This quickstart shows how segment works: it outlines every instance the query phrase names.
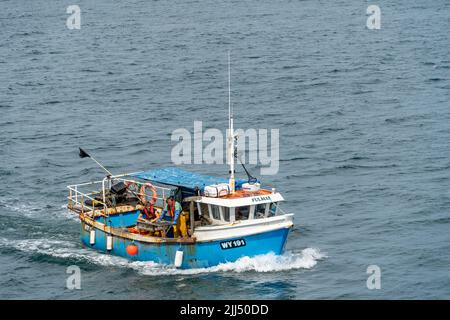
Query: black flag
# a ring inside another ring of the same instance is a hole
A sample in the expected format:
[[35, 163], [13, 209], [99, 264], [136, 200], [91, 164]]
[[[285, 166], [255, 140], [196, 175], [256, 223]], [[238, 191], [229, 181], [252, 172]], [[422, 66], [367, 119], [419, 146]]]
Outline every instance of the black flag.
[[79, 157], [81, 158], [90, 157], [90, 155], [82, 149], [80, 147], [79, 150]]

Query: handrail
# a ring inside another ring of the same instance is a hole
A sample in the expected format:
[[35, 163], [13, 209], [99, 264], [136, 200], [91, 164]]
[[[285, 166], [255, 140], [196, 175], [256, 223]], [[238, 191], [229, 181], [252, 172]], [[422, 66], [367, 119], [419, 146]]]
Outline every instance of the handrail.
[[[80, 186], [88, 185], [91, 184], [100, 183], [104, 180], [98, 180], [94, 181], [88, 182], [78, 184], [70, 185], [67, 187]], [[139, 172], [132, 172], [134, 173], [118, 174], [120, 175], [109, 176], [111, 179], [120, 178], [124, 176], [129, 176], [133, 174], [137, 173]]]
[[[109, 216], [108, 206], [106, 203], [106, 196], [107, 190], [110, 190], [113, 181], [132, 182], [139, 186], [146, 184], [147, 182], [143, 182], [131, 179], [122, 178], [130, 174], [123, 174], [119, 175], [106, 177], [102, 180], [94, 181], [66, 186], [69, 190], [69, 196], [67, 197], [69, 201], [68, 208], [73, 209], [74, 205], [80, 206], [82, 215], [86, 212], [85, 207], [91, 211], [94, 217], [96, 213], [96, 205], [101, 205], [103, 208], [104, 216]], [[154, 186], [157, 191], [157, 201], [161, 199], [162, 203], [170, 194], [172, 188], [168, 188], [159, 186]], [[96, 190], [82, 191], [80, 189], [89, 187], [87, 186], [96, 186]], [[93, 198], [94, 195], [102, 195], [102, 201]], [[87, 205], [85, 202], [86, 198], [92, 201], [92, 206]], [[141, 196], [143, 194], [133, 192], [134, 195]], [[146, 200], [152, 197], [146, 194], [145, 194]]]
[[[82, 192], [78, 190], [77, 186], [73, 186], [68, 186], [69, 191], [69, 195], [68, 199], [69, 201], [69, 205], [68, 205], [70, 209], [73, 209], [75, 202], [75, 205], [79, 205], [81, 208], [81, 213], [85, 215], [85, 207], [86, 207], [92, 211], [92, 216], [95, 216], [96, 212], [95, 205], [98, 204], [102, 205], [105, 213], [107, 212], [107, 206], [105, 203], [93, 198], [88, 194]], [[86, 198], [92, 201], [92, 206], [87, 205], [85, 202]], [[81, 197], [81, 200], [78, 200], [79, 197]], [[73, 193], [75, 193], [75, 197], [74, 198]]]

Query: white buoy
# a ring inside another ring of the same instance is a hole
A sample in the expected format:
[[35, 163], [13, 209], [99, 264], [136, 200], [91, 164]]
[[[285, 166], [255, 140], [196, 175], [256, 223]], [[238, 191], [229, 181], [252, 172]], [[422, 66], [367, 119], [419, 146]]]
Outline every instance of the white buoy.
[[111, 235], [107, 235], [106, 241], [107, 239], [106, 247], [108, 251], [112, 250], [113, 244], [113, 237]]
[[243, 183], [242, 186], [242, 190], [249, 191], [256, 191], [260, 190], [260, 184], [258, 183], [252, 183], [254, 184], [248, 183]]
[[90, 234], [90, 244], [93, 245], [95, 244], [95, 229], [91, 229]]
[[177, 268], [181, 267], [183, 259], [183, 251], [181, 250], [177, 250], [176, 252], [174, 264], [176, 268]]

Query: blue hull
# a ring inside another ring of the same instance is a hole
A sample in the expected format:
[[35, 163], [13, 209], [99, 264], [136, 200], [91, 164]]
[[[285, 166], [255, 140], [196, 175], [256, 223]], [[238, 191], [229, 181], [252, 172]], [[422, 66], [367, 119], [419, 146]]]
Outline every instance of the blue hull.
[[[81, 229], [81, 239], [83, 244], [87, 247], [91, 248], [114, 255], [137, 261], [151, 261], [162, 264], [170, 265], [174, 264], [175, 255], [177, 250], [183, 250], [183, 260], [181, 268], [201, 268], [214, 266], [221, 263], [232, 262], [244, 256], [253, 256], [272, 252], [279, 255], [283, 253], [288, 234], [290, 229], [284, 228], [254, 235], [245, 236], [238, 239], [228, 239], [217, 241], [203, 242], [199, 242], [191, 244], [167, 243], [147, 243], [114, 236], [113, 241], [112, 250], [107, 251], [106, 242], [106, 234], [101, 230], [95, 228], [95, 244], [91, 245], [89, 231], [86, 230], [84, 222], [82, 222]], [[138, 253], [131, 257], [126, 250], [127, 246], [133, 243], [138, 247]]]

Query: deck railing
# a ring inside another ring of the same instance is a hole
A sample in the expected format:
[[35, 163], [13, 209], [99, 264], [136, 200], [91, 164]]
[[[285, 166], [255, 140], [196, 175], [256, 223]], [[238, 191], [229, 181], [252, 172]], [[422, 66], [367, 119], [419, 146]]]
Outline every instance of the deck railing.
[[[78, 210], [82, 214], [87, 214], [90, 216], [94, 216], [98, 214], [102, 211], [106, 213], [108, 206], [104, 202], [94, 198], [98, 195], [102, 195], [101, 189], [95, 189], [91, 191], [84, 190], [90, 188], [101, 188], [101, 181], [95, 181], [91, 182], [68, 186], [69, 191], [68, 202], [68, 208], [72, 210]], [[91, 205], [86, 204], [86, 200], [91, 200]], [[97, 208], [101, 207], [102, 209]]]
[[[109, 209], [115, 206], [111, 204], [107, 205], [107, 193], [113, 185], [119, 182], [134, 184], [137, 186], [135, 191], [128, 190], [135, 196], [140, 197], [144, 196], [146, 201], [150, 201], [153, 195], [146, 192], [143, 194], [140, 193], [141, 186], [150, 182], [146, 181], [139, 181], [127, 177], [128, 174], [113, 176], [106, 177], [102, 180], [66, 186], [69, 190], [68, 203], [68, 208], [75, 211], [92, 216], [109, 216]], [[163, 207], [165, 201], [171, 194], [171, 189], [169, 188], [153, 185], [157, 194], [155, 206]], [[90, 199], [91, 205], [85, 203]]]

